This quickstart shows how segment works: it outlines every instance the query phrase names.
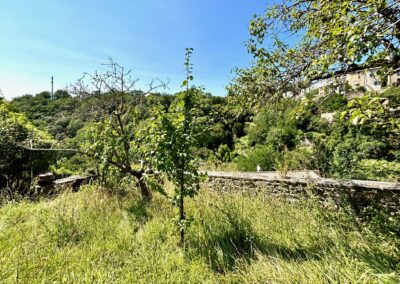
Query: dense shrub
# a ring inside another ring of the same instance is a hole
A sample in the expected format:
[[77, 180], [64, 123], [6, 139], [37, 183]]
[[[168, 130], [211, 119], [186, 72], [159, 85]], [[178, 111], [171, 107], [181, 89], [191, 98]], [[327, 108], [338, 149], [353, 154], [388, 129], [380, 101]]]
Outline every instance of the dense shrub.
[[50, 136], [34, 127], [24, 115], [18, 112], [6, 102], [0, 100], [0, 200], [5, 197], [13, 199], [22, 194], [26, 194], [28, 190], [33, 177], [38, 173], [46, 170], [54, 157], [53, 153], [46, 153], [29, 151], [24, 147], [49, 147], [52, 142]]
[[236, 159], [239, 170], [254, 171], [259, 164], [262, 170], [273, 170], [285, 168], [301, 168], [305, 165], [300, 166], [294, 155], [286, 155], [283, 153], [288, 151], [292, 153], [300, 143], [303, 132], [296, 127], [296, 122], [292, 118], [292, 112], [299, 103], [292, 99], [284, 99], [278, 103], [273, 107], [269, 105], [261, 109], [254, 118], [252, 122], [247, 124], [246, 131], [247, 135], [239, 140], [235, 146], [236, 153], [239, 155]]
[[246, 171], [254, 171], [257, 169], [257, 165], [260, 165], [261, 169], [265, 171], [271, 170], [275, 170], [275, 162], [281, 159], [282, 154], [275, 150], [272, 145], [259, 145], [252, 149], [247, 151], [243, 154], [238, 157], [236, 161], [238, 166], [239, 170]]
[[341, 110], [345, 108], [348, 102], [344, 95], [336, 93], [334, 93], [322, 98], [319, 106], [319, 110], [322, 112], [332, 112]]
[[216, 155], [218, 159], [222, 162], [230, 162], [232, 159], [232, 153], [228, 146], [224, 144], [220, 145], [219, 147]]
[[384, 160], [364, 159], [358, 162], [355, 174], [357, 178], [363, 179], [400, 182], [400, 163], [396, 162], [389, 162]]

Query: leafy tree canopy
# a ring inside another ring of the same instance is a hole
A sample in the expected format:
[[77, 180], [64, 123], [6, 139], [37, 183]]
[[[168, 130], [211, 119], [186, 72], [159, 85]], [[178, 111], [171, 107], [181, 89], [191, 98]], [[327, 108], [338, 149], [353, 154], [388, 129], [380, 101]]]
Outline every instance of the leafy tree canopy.
[[400, 67], [399, 45], [400, 35], [400, 2], [395, 0], [290, 0], [268, 7], [264, 14], [255, 16], [250, 23], [249, 30], [251, 36], [247, 43], [248, 50], [254, 57], [255, 61], [251, 69], [236, 69], [238, 76], [229, 88], [231, 94], [252, 105], [260, 103], [264, 99], [290, 92], [296, 94], [308, 81], [332, 77], [337, 75], [370, 67], [380, 67], [385, 75], [393, 72]]

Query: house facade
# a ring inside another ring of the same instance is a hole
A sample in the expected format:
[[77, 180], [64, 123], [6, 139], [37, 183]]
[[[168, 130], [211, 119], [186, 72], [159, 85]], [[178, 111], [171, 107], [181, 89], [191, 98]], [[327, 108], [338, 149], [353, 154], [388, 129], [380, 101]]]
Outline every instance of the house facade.
[[[316, 91], [318, 95], [324, 95], [327, 91], [328, 88], [332, 88], [336, 91], [343, 94], [349, 95], [351, 94], [356, 95], [361, 92], [368, 91], [379, 91], [385, 88], [380, 80], [378, 73], [379, 68], [370, 68], [372, 69], [367, 69], [349, 73], [331, 78], [316, 81], [311, 83], [311, 85], [303, 92], [304, 94], [308, 93], [312, 91]], [[387, 86], [400, 86], [400, 71], [399, 71], [387, 77]]]

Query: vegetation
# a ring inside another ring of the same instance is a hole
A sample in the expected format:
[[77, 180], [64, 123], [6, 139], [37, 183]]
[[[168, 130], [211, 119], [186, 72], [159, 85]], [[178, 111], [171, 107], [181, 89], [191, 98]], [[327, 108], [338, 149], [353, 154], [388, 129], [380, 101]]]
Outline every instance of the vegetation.
[[[400, 88], [392, 87], [381, 93], [368, 93], [350, 100], [344, 96], [336, 93], [323, 97], [310, 93], [303, 99], [285, 98], [273, 103], [267, 103], [258, 110], [248, 111], [238, 115], [235, 108], [230, 108], [230, 98], [226, 99], [213, 97], [200, 89], [196, 89], [196, 120], [198, 125], [207, 125], [207, 131], [199, 133], [196, 137], [198, 148], [195, 153], [204, 169], [226, 168], [225, 164], [234, 169], [254, 171], [259, 164], [262, 170], [289, 170], [310, 169], [318, 171], [323, 176], [343, 178], [373, 179], [391, 181], [397, 181], [397, 169], [400, 157], [400, 146], [398, 138], [400, 128], [398, 111]], [[145, 138], [153, 137], [147, 126], [157, 125], [164, 113], [170, 112], [179, 107], [179, 101], [183, 100], [182, 94], [168, 95], [152, 94], [146, 97], [143, 92], [136, 91], [116, 98], [111, 94], [94, 95], [81, 98], [69, 97], [76, 109], [64, 118], [79, 117], [80, 129], [72, 136], [58, 139], [56, 148], [74, 148], [89, 156], [85, 157], [79, 154], [69, 153], [58, 154], [58, 162], [52, 162], [51, 169], [62, 176], [87, 171], [97, 174], [105, 183], [109, 175], [124, 175], [130, 171], [125, 165], [131, 160], [131, 171], [143, 174], [147, 166], [140, 167], [140, 159], [151, 163], [157, 143]], [[109, 112], [106, 107], [99, 107], [95, 104], [101, 100], [103, 104], [119, 102], [121, 107], [133, 106], [121, 118], [123, 130], [127, 134], [122, 137], [116, 109]], [[3, 103], [18, 113], [17, 106], [27, 110], [28, 117], [41, 117], [36, 107], [28, 108], [29, 100], [25, 99], [24, 105], [16, 98], [17, 102]], [[45, 123], [40, 119], [29, 119], [25, 117], [25, 121], [43, 133], [47, 132], [51, 134], [54, 122]], [[29, 143], [28, 135], [21, 134], [20, 142]], [[329, 121], [322, 116], [326, 113], [330, 113], [332, 117]], [[47, 164], [34, 172], [47, 170]], [[48, 99], [48, 106], [55, 101]], [[52, 138], [47, 134], [47, 140]]]
[[168, 178], [175, 186], [175, 192], [172, 198], [173, 202], [179, 209], [179, 218], [176, 220], [179, 227], [180, 235], [180, 244], [184, 246], [185, 238], [185, 229], [188, 225], [189, 221], [186, 216], [185, 209], [185, 197], [192, 197], [196, 195], [200, 186], [200, 177], [198, 161], [196, 154], [196, 149], [199, 144], [197, 140], [203, 128], [195, 118], [199, 114], [196, 106], [196, 102], [198, 91], [193, 87], [188, 86], [193, 79], [192, 70], [192, 66], [190, 59], [193, 49], [187, 48], [185, 61], [186, 77], [181, 86], [187, 89], [177, 96], [177, 99], [167, 112], [159, 112], [155, 114], [155, 121], [151, 126], [148, 135], [150, 141], [154, 146], [153, 157], [152, 161], [156, 168]]
[[233, 282], [323, 283], [330, 282], [395, 283], [400, 276], [399, 241], [374, 227], [361, 226], [352, 215], [345, 212], [332, 212], [307, 203], [289, 204], [270, 198], [267, 203], [262, 197], [253, 197], [215, 194], [203, 192], [197, 197], [187, 202], [187, 209], [195, 218], [186, 235], [186, 250], [176, 245], [179, 239], [170, 220], [175, 216], [175, 209], [162, 197], [155, 195], [152, 204], [145, 204], [137, 194], [131, 191], [125, 196], [115, 195], [94, 186], [85, 188], [77, 193], [66, 193], [50, 201], [44, 200], [38, 203], [23, 202], [19, 204], [9, 204], [0, 208], [0, 278], [6, 283], [24, 282], [37, 283], [43, 282], [82, 283], [96, 282], [119, 283], [146, 282], [210, 283]]
[[[299, 94], [311, 81], [327, 78], [367, 68], [376, 67], [380, 68], [379, 74], [382, 82], [386, 82], [387, 74], [393, 74], [400, 66], [399, 44], [400, 34], [400, 9], [398, 1], [394, 0], [383, 1], [379, 0], [362, 1], [358, 0], [334, 0], [330, 1], [318, 0], [292, 0], [268, 6], [264, 14], [256, 15], [249, 25], [250, 37], [247, 43], [248, 50], [254, 57], [254, 64], [249, 68], [236, 70], [238, 76], [232, 83], [230, 87], [230, 93], [237, 100], [250, 106], [264, 103], [268, 99], [280, 97], [285, 93]], [[273, 44], [266, 45], [265, 41], [273, 39]], [[293, 44], [295, 37], [300, 39]]]
[[25, 115], [14, 108], [7, 102], [0, 100], [0, 191], [0, 204], [3, 200], [14, 199], [18, 199], [22, 195], [27, 195], [31, 194], [30, 187], [33, 176], [40, 172], [44, 168], [49, 167], [53, 159], [52, 155], [39, 156], [33, 153], [29, 153], [24, 147], [49, 147], [54, 142], [51, 136], [35, 127], [26, 117]]
[[138, 170], [132, 165], [143, 159], [144, 153], [140, 151], [141, 140], [138, 136], [138, 105], [143, 97], [149, 94], [156, 89], [166, 85], [158, 79], [151, 81], [150, 88], [147, 92], [142, 92], [135, 89], [136, 80], [133, 80], [130, 75], [130, 70], [127, 71], [111, 59], [106, 65], [107, 69], [104, 73], [96, 72], [93, 74], [85, 74], [72, 88], [73, 92], [77, 94], [81, 97], [92, 97], [96, 99], [91, 105], [95, 113], [94, 123], [88, 125], [82, 131], [81, 140], [77, 142], [80, 151], [93, 158], [101, 174], [102, 179], [105, 180], [110, 170], [117, 171], [119, 175], [129, 174], [136, 178], [139, 188], [144, 199], [151, 199], [151, 193], [148, 189], [143, 177], [144, 173], [143, 163]]
[[[390, 168], [397, 168], [398, 160], [400, 126], [399, 121], [399, 88], [389, 88], [383, 93], [369, 92], [360, 89], [361, 95], [356, 98], [350, 99], [339, 92], [343, 74], [372, 67], [378, 67], [380, 80], [384, 87], [388, 75], [393, 74], [399, 66], [399, 1], [307, 1], [293, 0], [268, 6], [264, 14], [256, 15], [249, 25], [250, 37], [247, 43], [248, 51], [253, 55], [254, 60], [249, 68], [235, 69], [237, 76], [228, 87], [229, 101], [234, 105], [242, 105], [237, 111], [252, 110], [255, 116], [246, 128], [247, 134], [234, 145], [238, 155], [237, 161], [238, 167], [243, 170], [254, 170], [258, 164], [263, 170], [296, 169], [314, 169], [324, 176], [340, 178], [369, 178], [393, 181], [398, 180], [388, 167], [383, 166], [390, 162]], [[330, 85], [325, 87], [325, 95], [321, 96], [307, 89], [310, 83], [330, 78]], [[326, 113], [331, 116], [330, 122], [322, 117]], [[300, 38], [295, 44], [288, 42], [293, 38]], [[267, 45], [266, 41], [271, 39], [275, 43]], [[344, 85], [348, 95], [352, 91]], [[377, 162], [365, 162], [372, 159]], [[370, 174], [361, 174], [362, 170]]]
[[[344, 206], [335, 210], [321, 207], [313, 198], [292, 203], [259, 195], [217, 193], [211, 189], [201, 192], [201, 170], [279, 171], [283, 178], [289, 170], [314, 170], [322, 176], [344, 179], [366, 179], [400, 182], [400, 87], [390, 87], [379, 93], [357, 87], [357, 97], [348, 84], [338, 88], [341, 74], [369, 67], [378, 67], [382, 82], [399, 67], [400, 9], [398, 1], [390, 0], [346, 1], [294, 0], [270, 6], [265, 14], [255, 17], [250, 24], [250, 37], [246, 47], [255, 59], [249, 68], [235, 70], [237, 75], [228, 87], [228, 98], [215, 97], [192, 84], [191, 48], [186, 50], [184, 90], [175, 94], [158, 93], [168, 85], [156, 77], [145, 91], [136, 88], [137, 79], [132, 79], [130, 71], [110, 59], [103, 70], [87, 73], [67, 90], [57, 90], [53, 97], [48, 92], [18, 97], [9, 102], [0, 99], [0, 280], [9, 283], [80, 282], [119, 283], [146, 282], [218, 283], [222, 282], [325, 283], [397, 283], [400, 278], [400, 217], [368, 208], [356, 213]], [[50, 170], [58, 177], [74, 174], [91, 174], [96, 180], [75, 194], [67, 191], [57, 196], [43, 196], [36, 185], [37, 175]], [[330, 78], [333, 82], [321, 92], [308, 88], [312, 81]], [[281, 39], [282, 28], [290, 35], [302, 35], [297, 44], [290, 44]], [[266, 38], [274, 38], [274, 45], [265, 46]]]

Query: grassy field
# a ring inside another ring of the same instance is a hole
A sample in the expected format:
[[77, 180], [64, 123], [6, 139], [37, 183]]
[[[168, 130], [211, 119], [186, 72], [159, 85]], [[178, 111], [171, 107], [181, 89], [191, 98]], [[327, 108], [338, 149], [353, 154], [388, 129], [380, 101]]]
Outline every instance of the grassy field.
[[144, 204], [134, 193], [118, 197], [93, 186], [88, 186], [77, 193], [66, 193], [52, 200], [8, 204], [0, 208], [0, 283], [7, 283], [175, 283], [339, 283], [399, 283], [400, 258], [397, 240], [362, 226], [350, 215], [344, 212], [331, 212], [306, 202], [288, 204], [278, 200], [264, 200], [260, 197], [250, 197], [204, 193], [187, 203], [188, 213], [194, 220], [187, 234], [186, 249], [179, 247], [177, 229], [171, 221], [176, 214], [169, 202], [158, 195], [151, 204]]

